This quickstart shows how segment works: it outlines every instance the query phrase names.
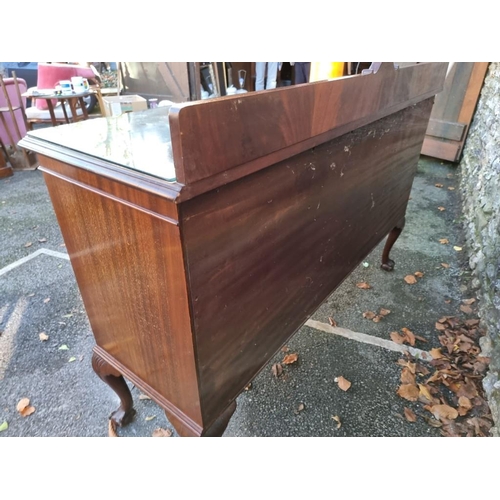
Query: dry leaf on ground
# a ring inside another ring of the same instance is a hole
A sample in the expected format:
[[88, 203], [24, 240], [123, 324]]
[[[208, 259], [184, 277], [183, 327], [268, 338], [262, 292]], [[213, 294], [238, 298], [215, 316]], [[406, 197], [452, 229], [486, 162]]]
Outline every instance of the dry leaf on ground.
[[352, 386], [351, 382], [346, 379], [342, 376], [335, 378], [334, 382], [335, 381], [338, 385], [341, 390], [346, 391]]
[[477, 301], [476, 300], [475, 298], [469, 298], [471, 299], [466, 299], [462, 300], [462, 303], [468, 305], [470, 305]]
[[286, 353], [290, 351], [290, 350], [287, 346], [283, 346], [281, 349], [281, 352]]
[[462, 251], [462, 247], [457, 246], [453, 246], [453, 249], [458, 252], [461, 251]]
[[454, 408], [448, 405], [444, 404], [437, 404], [439, 405], [434, 405], [427, 408], [434, 416], [437, 419], [442, 420], [440, 421], [447, 420], [455, 420], [458, 416], [458, 411]]
[[407, 275], [406, 277], [405, 275], [404, 281], [408, 284], [413, 284], [417, 283], [417, 279], [412, 275]]
[[39, 335], [40, 342], [41, 341], [46, 341], [50, 338], [49, 337], [45, 332], [41, 332]]
[[414, 346], [415, 344], [415, 336], [412, 331], [407, 328], [402, 328], [401, 330], [405, 336], [408, 342], [411, 346]]
[[419, 394], [419, 390], [417, 386], [410, 384], [403, 384], [398, 388], [397, 393], [398, 395], [403, 398], [410, 401], [417, 401], [418, 399]]
[[331, 317], [327, 318], [329, 319], [329, 322], [332, 327], [337, 327], [337, 324], [335, 320]]
[[3, 421], [1, 425], [0, 423], [0, 432], [2, 432], [8, 429], [9, 425], [8, 427], [8, 423], [7, 421]]
[[250, 383], [244, 387], [245, 392], [246, 391], [249, 391], [252, 387], [252, 383]]
[[445, 211], [445, 207], [439, 206], [438, 209], [440, 211]]
[[108, 424], [108, 437], [118, 437], [118, 435], [116, 431], [116, 425], [113, 420], [109, 419]]
[[442, 188], [443, 186], [443, 184], [439, 183], [437, 183], [436, 182], [435, 187]]
[[405, 417], [408, 422], [415, 422], [417, 418], [414, 412], [410, 409], [406, 407], [404, 409], [404, 413]]
[[32, 246], [32, 242], [28, 242], [23, 246], [27, 248], [28, 247]]
[[28, 416], [34, 413], [35, 411], [35, 407], [29, 405], [30, 401], [29, 398], [22, 398], [18, 403], [16, 407], [17, 411], [24, 417]]
[[447, 189], [451, 191], [455, 190], [455, 188], [453, 187], [448, 187]]
[[152, 434], [152, 437], [171, 437], [172, 435], [172, 431], [168, 429], [160, 428], [158, 428], [154, 430]]
[[296, 413], [298, 413], [304, 410], [305, 409], [305, 405], [302, 403], [300, 403], [297, 408]]
[[50, 300], [50, 298], [47, 298], [43, 300], [44, 303], [48, 303]]
[[441, 348], [434, 348], [430, 350], [430, 354], [433, 359], [439, 359], [443, 357], [443, 355], [441, 351]]
[[449, 240], [446, 238], [441, 238], [443, 239], [439, 239], [439, 243], [442, 244], [449, 244]]
[[287, 365], [290, 364], [297, 362], [298, 358], [298, 354], [297, 353], [294, 353], [286, 355], [282, 361], [282, 363]]
[[391, 311], [387, 309], [383, 308], [381, 308], [379, 312], [380, 315], [385, 316], [386, 316], [391, 313]]
[[392, 341], [398, 344], [402, 344], [405, 342], [406, 338], [404, 335], [400, 335], [399, 332], [394, 331], [390, 333], [390, 337]]
[[359, 282], [361, 283], [357, 283], [356, 286], [361, 289], [370, 289], [372, 288], [368, 283], [364, 282]]
[[466, 305], [461, 305], [460, 308], [460, 310], [466, 314], [472, 314], [473, 311], [470, 306]]
[[154, 414], [153, 416], [149, 416], [145, 417], [145, 421], [150, 421], [154, 419], [155, 418], [157, 417]]
[[272, 366], [272, 372], [274, 376], [274, 377], [278, 378], [282, 373], [283, 372], [283, 368], [281, 364], [279, 363], [277, 363]]
[[363, 317], [367, 319], [373, 320], [377, 315], [372, 311], [367, 311], [363, 313]]
[[415, 276], [419, 278], [422, 278], [424, 274], [425, 273], [423, 273], [419, 271], [418, 271], [414, 273]]
[[149, 400], [152, 399], [148, 396], [144, 394], [140, 394], [139, 397], [140, 400]]
[[441, 265], [443, 268], [447, 269], [451, 266], [449, 264], [445, 263], [441, 263]]
[[333, 420], [337, 422], [337, 429], [339, 429], [340, 428], [342, 424], [339, 417], [336, 415], [335, 415], [331, 417]]

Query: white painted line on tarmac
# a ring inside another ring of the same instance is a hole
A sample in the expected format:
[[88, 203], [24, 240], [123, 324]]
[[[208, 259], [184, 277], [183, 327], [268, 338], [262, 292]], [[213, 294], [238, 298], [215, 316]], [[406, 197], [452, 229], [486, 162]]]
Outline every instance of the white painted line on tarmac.
[[65, 253], [55, 251], [48, 249], [44, 248], [37, 250], [31, 254], [20, 259], [6, 266], [0, 270], [0, 276], [1, 276], [14, 269], [24, 264], [34, 258], [42, 254], [45, 254], [54, 257], [64, 259], [69, 261], [69, 255]]
[[336, 327], [317, 321], [310, 319], [304, 325], [315, 329], [341, 336], [348, 339], [384, 348], [393, 351], [404, 353], [408, 352], [417, 358], [426, 361], [431, 361], [432, 357], [429, 352], [409, 346], [398, 344], [390, 340], [383, 339], [370, 335], [349, 330], [344, 328]]

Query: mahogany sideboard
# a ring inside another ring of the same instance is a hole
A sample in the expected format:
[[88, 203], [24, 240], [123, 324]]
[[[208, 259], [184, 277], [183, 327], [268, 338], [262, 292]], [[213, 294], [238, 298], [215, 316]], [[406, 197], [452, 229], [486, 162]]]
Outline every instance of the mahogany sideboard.
[[390, 63], [375, 64], [366, 74], [143, 111], [29, 132], [19, 145], [37, 153], [96, 342], [91, 363], [99, 377], [116, 391], [122, 404], [110, 417], [119, 425], [127, 424], [134, 412], [131, 394], [123, 377], [131, 381], [165, 410], [168, 419], [181, 436], [221, 436], [236, 407], [235, 398], [334, 290], [388, 234], [382, 257], [382, 269], [391, 270], [395, 264], [388, 255], [403, 226], [406, 208], [434, 98], [443, 86], [447, 63], [424, 63], [397, 69]]

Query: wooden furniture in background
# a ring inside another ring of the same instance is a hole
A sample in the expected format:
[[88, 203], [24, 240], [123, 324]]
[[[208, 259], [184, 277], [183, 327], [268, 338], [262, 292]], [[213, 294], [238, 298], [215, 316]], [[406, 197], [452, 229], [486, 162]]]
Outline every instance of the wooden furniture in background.
[[470, 125], [489, 64], [485, 62], [457, 62], [450, 63], [443, 91], [436, 98], [423, 145], [422, 154], [454, 162], [459, 162]]
[[7, 163], [10, 159], [7, 149], [3, 143], [0, 138], [0, 178], [8, 177], [14, 174], [11, 165]]
[[124, 377], [157, 402], [181, 436], [222, 435], [235, 408], [237, 396], [332, 292], [389, 233], [381, 264], [388, 271], [395, 266], [388, 253], [403, 228], [406, 208], [434, 97], [443, 87], [446, 63], [427, 63], [395, 70], [392, 64], [383, 64], [370, 74], [166, 107], [30, 132], [21, 145], [37, 153], [96, 341], [93, 358], [94, 371], [120, 396], [121, 406], [111, 417], [119, 426], [133, 418], [132, 398]]

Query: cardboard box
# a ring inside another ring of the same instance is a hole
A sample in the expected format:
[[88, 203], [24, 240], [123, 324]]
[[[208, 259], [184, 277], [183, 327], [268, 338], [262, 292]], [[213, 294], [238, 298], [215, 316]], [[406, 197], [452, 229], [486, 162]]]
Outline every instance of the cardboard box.
[[105, 108], [105, 112], [106, 116], [118, 116], [124, 113], [144, 110], [148, 109], [147, 100], [137, 95], [124, 95], [122, 96], [115, 96], [103, 97]]

